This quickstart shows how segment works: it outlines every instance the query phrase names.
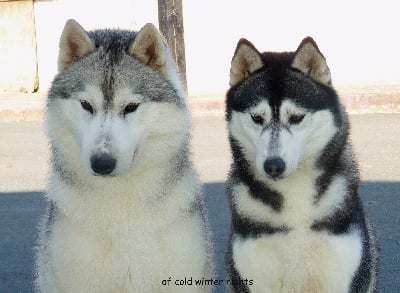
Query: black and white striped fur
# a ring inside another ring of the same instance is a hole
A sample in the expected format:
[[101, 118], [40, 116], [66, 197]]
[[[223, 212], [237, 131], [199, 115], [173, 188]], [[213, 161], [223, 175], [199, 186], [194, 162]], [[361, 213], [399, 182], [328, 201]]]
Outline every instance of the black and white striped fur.
[[330, 71], [323, 56], [314, 41], [309, 37], [303, 40], [295, 52], [273, 53], [259, 53], [251, 43], [244, 39], [240, 40], [233, 57], [230, 75], [230, 87], [226, 99], [226, 117], [233, 160], [227, 186], [227, 191], [232, 211], [232, 225], [228, 258], [228, 267], [230, 278], [236, 280], [232, 288], [233, 292], [302, 292], [307, 293], [338, 292], [376, 292], [377, 254], [375, 239], [363, 208], [359, 193], [359, 174], [349, 140], [349, 124], [347, 116], [332, 85]]

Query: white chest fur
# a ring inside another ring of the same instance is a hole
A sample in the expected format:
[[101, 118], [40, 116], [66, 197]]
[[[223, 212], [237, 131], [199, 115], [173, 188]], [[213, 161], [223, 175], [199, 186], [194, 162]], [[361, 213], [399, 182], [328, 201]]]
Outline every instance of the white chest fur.
[[250, 195], [248, 189], [245, 185], [237, 185], [233, 187], [233, 196], [239, 215], [261, 223], [267, 223], [276, 227], [286, 226], [290, 232], [262, 236], [258, 238], [242, 239], [238, 236], [233, 243], [233, 259], [236, 267], [242, 277], [254, 281], [250, 288], [251, 292], [343, 292], [348, 292], [352, 276], [359, 264], [361, 256], [361, 239], [357, 230], [343, 235], [335, 235], [311, 230], [311, 226], [314, 221], [333, 214], [335, 210], [342, 205], [346, 194], [347, 184], [346, 179], [341, 176], [334, 177], [330, 185], [318, 203], [313, 203], [316, 192], [314, 179], [318, 176], [318, 172], [314, 174], [301, 173], [290, 178], [285, 182], [277, 182], [273, 187], [284, 196], [284, 203], [281, 211], [276, 211]]
[[[49, 197], [53, 197], [57, 202], [62, 214], [53, 225], [48, 244], [48, 255], [43, 266], [47, 268], [40, 281], [52, 292], [166, 292], [174, 287], [166, 288], [161, 282], [169, 277], [192, 276], [196, 278], [207, 277], [207, 243], [204, 223], [200, 215], [189, 212], [199, 188], [195, 178], [187, 174], [167, 194], [155, 195], [151, 188], [151, 183], [146, 189], [139, 185], [140, 193], [135, 193], [132, 187], [127, 190], [98, 190], [98, 194], [76, 194], [66, 185], [56, 190], [50, 189]], [[128, 191], [134, 194], [129, 196], [118, 196]]]
[[330, 292], [334, 293], [343, 292], [348, 292], [353, 273], [358, 266], [361, 255], [361, 242], [359, 236], [356, 232], [342, 236], [334, 236], [323, 233], [317, 233], [309, 231], [294, 231], [286, 235], [279, 234], [252, 239], [234, 241], [233, 248], [233, 253], [235, 265], [242, 277], [253, 281], [250, 292], [269, 292], [273, 293], [282, 292], [302, 292], [313, 293]]

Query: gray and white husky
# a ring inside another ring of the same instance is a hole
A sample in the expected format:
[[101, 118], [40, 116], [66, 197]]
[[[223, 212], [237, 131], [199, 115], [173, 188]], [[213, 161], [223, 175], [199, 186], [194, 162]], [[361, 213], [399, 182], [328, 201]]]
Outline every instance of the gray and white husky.
[[330, 72], [325, 59], [312, 39], [309, 37], [303, 40], [295, 52], [273, 53], [260, 53], [248, 40], [240, 39], [232, 61], [230, 75], [230, 87], [226, 100], [226, 117], [233, 160], [227, 186], [232, 212], [232, 225], [228, 264], [234, 292], [319, 292], [374, 292], [376, 287], [377, 254], [375, 240], [371, 227], [365, 215], [359, 193], [359, 174], [349, 142], [349, 125], [347, 116], [332, 85]]
[[[66, 24], [60, 40], [59, 71], [52, 84], [48, 97], [46, 120], [47, 131], [52, 151], [52, 167], [46, 195], [49, 205], [47, 215], [42, 226], [37, 255], [37, 290], [43, 292], [175, 292], [179, 288], [164, 280], [188, 277], [198, 278], [209, 277], [212, 272], [209, 238], [200, 184], [189, 157], [188, 147], [191, 121], [180, 82], [170, 52], [156, 28], [151, 24], [145, 25], [138, 33], [124, 30], [99, 30], [87, 32], [74, 20], [69, 20]], [[185, 289], [195, 292], [205, 290], [193, 286]]]

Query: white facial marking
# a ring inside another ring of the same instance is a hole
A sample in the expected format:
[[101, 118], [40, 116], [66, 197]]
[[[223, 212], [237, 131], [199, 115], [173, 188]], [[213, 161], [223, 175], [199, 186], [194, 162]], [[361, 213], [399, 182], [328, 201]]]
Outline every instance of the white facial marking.
[[[269, 178], [263, 166], [266, 160], [274, 158], [278, 158], [283, 160], [285, 168], [279, 179], [285, 178], [294, 173], [297, 169], [302, 168], [307, 164], [315, 161], [315, 154], [320, 153], [336, 132], [337, 130], [334, 124], [333, 115], [327, 110], [312, 112], [298, 106], [289, 100], [284, 100], [279, 109], [279, 121], [274, 121], [272, 115], [272, 110], [269, 104], [265, 101], [260, 102], [257, 106], [250, 108], [246, 113], [233, 111], [229, 129], [234, 138], [239, 141], [243, 151], [248, 160], [261, 178]], [[262, 117], [264, 121], [260, 122], [259, 118], [253, 120], [251, 116], [255, 114]]]
[[[106, 154], [117, 160], [115, 170], [109, 175], [121, 175], [129, 169], [136, 154], [145, 137], [144, 129], [137, 114], [142, 111], [140, 103], [143, 101], [143, 96], [131, 94], [128, 89], [123, 89], [115, 93], [112, 109], [104, 109], [103, 102], [103, 94], [99, 88], [92, 86], [86, 86], [85, 91], [78, 94], [75, 102], [76, 106], [76, 110], [81, 116], [84, 123], [76, 124], [76, 130], [81, 150], [82, 160], [88, 172], [92, 174], [94, 173], [91, 167], [91, 156]], [[138, 103], [139, 106], [135, 112], [124, 115], [124, 108], [130, 103]], [[79, 101], [83, 99], [91, 104], [94, 110], [93, 114], [83, 109]]]
[[[277, 156], [283, 159], [285, 163], [285, 171], [282, 177], [286, 177], [293, 173], [299, 166], [299, 164], [302, 159], [308, 140], [309, 135], [314, 131], [313, 114], [297, 106], [289, 101], [283, 101], [280, 108], [280, 119], [281, 123], [279, 141], [279, 151]], [[305, 116], [299, 123], [291, 123], [291, 116]]]

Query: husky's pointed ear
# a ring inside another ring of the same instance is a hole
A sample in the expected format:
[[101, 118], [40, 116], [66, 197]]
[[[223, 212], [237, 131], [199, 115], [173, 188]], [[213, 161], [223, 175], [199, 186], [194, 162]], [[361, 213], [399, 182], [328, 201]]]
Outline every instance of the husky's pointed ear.
[[297, 69], [307, 76], [311, 78], [320, 83], [330, 86], [332, 85], [330, 71], [325, 58], [319, 49], [315, 41], [310, 37], [306, 37], [301, 43], [295, 53], [295, 57], [294, 58], [291, 66]]
[[261, 54], [259, 52], [252, 43], [245, 39], [241, 39], [238, 43], [233, 57], [231, 62], [230, 77], [230, 87], [249, 77], [249, 75], [259, 69], [264, 65]]
[[127, 53], [136, 58], [145, 64], [146, 64], [155, 69], [165, 76], [167, 76], [167, 48], [165, 44], [161, 35], [156, 27], [152, 24], [148, 23], [139, 31], [133, 43], [129, 49]]
[[79, 23], [72, 19], [71, 19], [66, 22], [60, 39], [59, 48], [58, 67], [58, 71], [61, 72], [67, 68], [68, 66], [82, 58], [95, 50], [95, 46], [93, 42], [87, 33], [82, 27]]

